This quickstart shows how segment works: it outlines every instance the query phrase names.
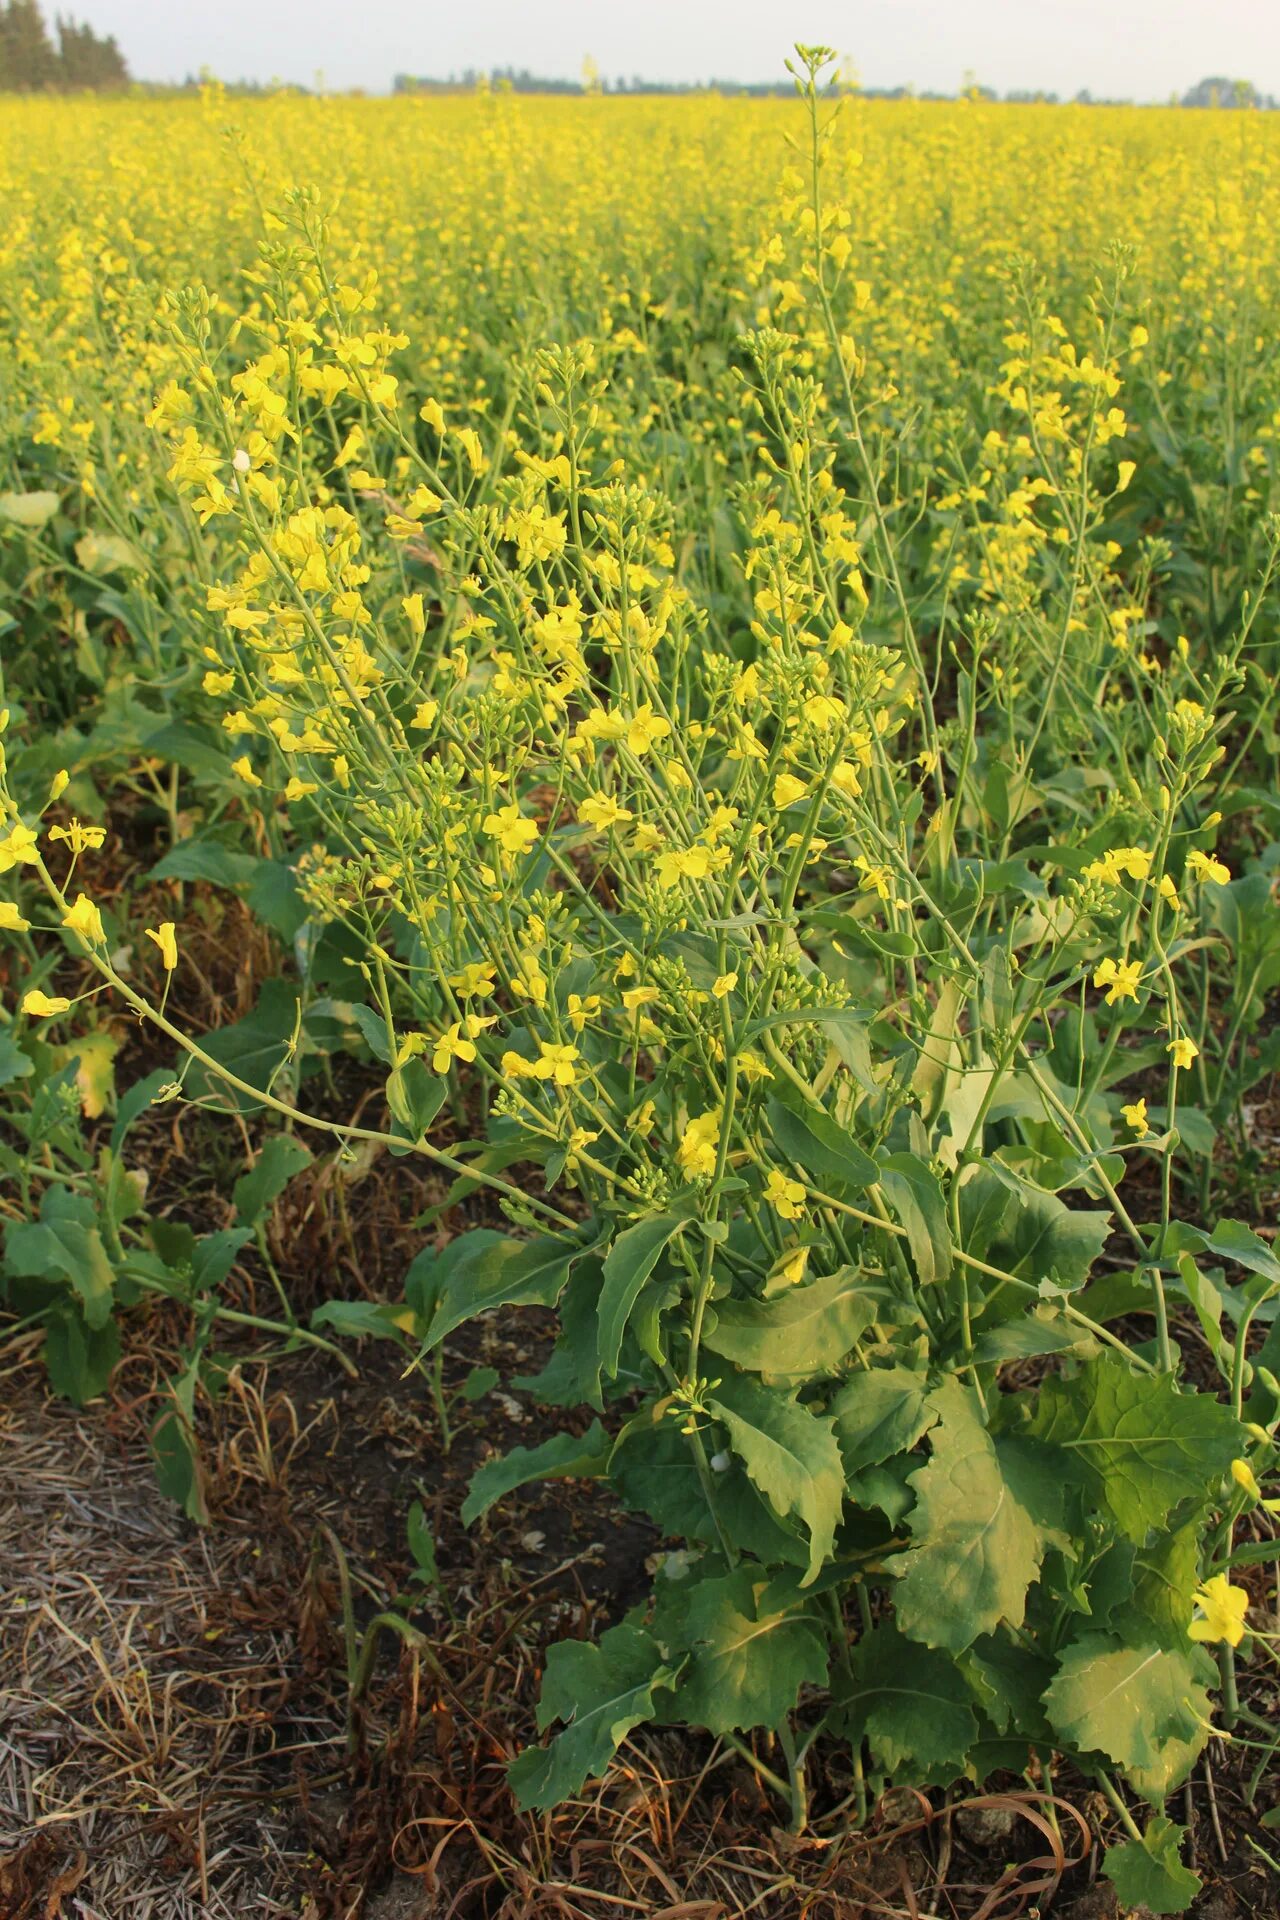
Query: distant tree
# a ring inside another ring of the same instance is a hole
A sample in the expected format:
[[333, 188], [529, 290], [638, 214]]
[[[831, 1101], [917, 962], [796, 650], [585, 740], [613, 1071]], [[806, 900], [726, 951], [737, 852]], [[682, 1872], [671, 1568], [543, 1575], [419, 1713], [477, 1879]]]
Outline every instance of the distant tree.
[[58, 83], [58, 57], [49, 39], [43, 18], [36, 0], [9, 0], [0, 17], [0, 82], [6, 89], [25, 92], [46, 90]]
[[1196, 108], [1258, 108], [1272, 104], [1270, 100], [1263, 97], [1250, 81], [1233, 80], [1220, 76], [1212, 76], [1203, 79], [1183, 96], [1182, 106]]

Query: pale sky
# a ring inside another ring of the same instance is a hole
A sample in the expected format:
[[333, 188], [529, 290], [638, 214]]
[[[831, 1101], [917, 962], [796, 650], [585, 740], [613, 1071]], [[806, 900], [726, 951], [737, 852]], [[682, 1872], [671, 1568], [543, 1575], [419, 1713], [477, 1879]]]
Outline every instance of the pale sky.
[[166, 81], [208, 67], [222, 78], [285, 79], [311, 84], [319, 70], [329, 86], [386, 91], [396, 70], [443, 76], [466, 68], [527, 67], [540, 74], [577, 77], [588, 54], [606, 78], [636, 73], [652, 79], [773, 79], [795, 39], [824, 42], [852, 56], [864, 84], [954, 92], [969, 73], [1002, 92], [1015, 88], [1163, 100], [1210, 74], [1249, 79], [1263, 92], [1280, 96], [1280, 7], [1275, 0], [800, 0], [526, 0], [201, 0], [80, 0], [73, 10], [101, 31], [114, 31], [136, 77]]

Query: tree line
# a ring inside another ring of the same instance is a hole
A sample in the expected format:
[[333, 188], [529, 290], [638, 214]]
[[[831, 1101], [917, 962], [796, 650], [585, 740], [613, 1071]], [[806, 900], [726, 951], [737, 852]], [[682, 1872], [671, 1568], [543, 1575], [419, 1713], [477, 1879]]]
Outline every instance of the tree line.
[[128, 85], [130, 75], [114, 35], [100, 36], [88, 25], [57, 14], [52, 37], [36, 0], [5, 0], [0, 6], [0, 91], [33, 92], [72, 90], [104, 90]]

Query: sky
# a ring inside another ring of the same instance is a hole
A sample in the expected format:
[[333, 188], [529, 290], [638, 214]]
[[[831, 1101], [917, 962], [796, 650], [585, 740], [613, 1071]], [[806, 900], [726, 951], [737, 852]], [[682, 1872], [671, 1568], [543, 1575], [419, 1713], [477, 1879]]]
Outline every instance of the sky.
[[636, 74], [659, 80], [765, 80], [783, 76], [782, 62], [795, 39], [826, 43], [852, 58], [864, 86], [955, 92], [970, 76], [1002, 93], [1014, 88], [1163, 101], [1209, 74], [1249, 79], [1263, 92], [1280, 96], [1280, 7], [1275, 0], [800, 0], [504, 0], [179, 0], [78, 0], [74, 13], [117, 38], [136, 78], [177, 81], [205, 66], [223, 79], [288, 80], [386, 92], [397, 70], [441, 77], [467, 68], [528, 67], [538, 74], [577, 77], [588, 55], [606, 78]]

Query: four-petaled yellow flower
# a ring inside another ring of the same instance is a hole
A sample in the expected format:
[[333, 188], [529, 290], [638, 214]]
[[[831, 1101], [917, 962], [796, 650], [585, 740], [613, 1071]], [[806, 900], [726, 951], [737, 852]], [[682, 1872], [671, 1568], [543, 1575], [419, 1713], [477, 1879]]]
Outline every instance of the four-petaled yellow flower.
[[[0, 873], [8, 871], [16, 865], [23, 863], [34, 863], [38, 857], [36, 832], [17, 821], [8, 832], [0, 838]], [[60, 829], [54, 828], [50, 837], [58, 837]]]
[[1189, 870], [1199, 878], [1221, 885], [1226, 885], [1231, 879], [1230, 869], [1215, 857], [1198, 849], [1192, 849], [1187, 855], [1186, 863]]
[[1188, 1627], [1189, 1638], [1207, 1643], [1223, 1642], [1237, 1648], [1244, 1636], [1249, 1594], [1245, 1589], [1232, 1584], [1226, 1574], [1218, 1573], [1197, 1588], [1194, 1598], [1197, 1612]]
[[484, 832], [497, 840], [505, 853], [516, 855], [525, 852], [537, 841], [539, 831], [536, 821], [523, 817], [517, 803], [512, 802], [487, 815], [483, 824]]
[[1144, 1138], [1150, 1129], [1145, 1098], [1140, 1097], [1137, 1101], [1122, 1105], [1120, 1111], [1123, 1118], [1139, 1139]]
[[463, 1037], [461, 1022], [455, 1022], [434, 1040], [432, 1059], [433, 1070], [440, 1074], [447, 1072], [455, 1059], [468, 1064], [475, 1060], [477, 1051], [473, 1041]]
[[600, 831], [608, 831], [633, 819], [633, 811], [621, 805], [610, 795], [597, 793], [589, 796], [578, 805], [578, 817], [581, 822]]
[[178, 953], [175, 923], [167, 921], [162, 923], [155, 929], [145, 929], [146, 937], [159, 949], [164, 969], [168, 972], [174, 972], [178, 963]]
[[1171, 1056], [1171, 1063], [1175, 1069], [1188, 1069], [1201, 1052], [1197, 1044], [1187, 1036], [1180, 1036], [1167, 1043], [1166, 1050]]
[[0, 930], [16, 932], [29, 930], [30, 923], [21, 913], [15, 903], [0, 900]]
[[1136, 1002], [1142, 969], [1139, 961], [1119, 961], [1113, 958], [1104, 958], [1093, 974], [1093, 984], [1095, 988], [1107, 987], [1106, 1004], [1111, 1005], [1122, 999], [1128, 998]]
[[802, 1184], [775, 1169], [769, 1172], [763, 1197], [783, 1219], [792, 1220], [800, 1218], [804, 1211], [805, 1189]]

